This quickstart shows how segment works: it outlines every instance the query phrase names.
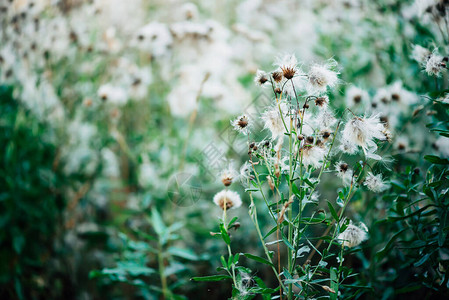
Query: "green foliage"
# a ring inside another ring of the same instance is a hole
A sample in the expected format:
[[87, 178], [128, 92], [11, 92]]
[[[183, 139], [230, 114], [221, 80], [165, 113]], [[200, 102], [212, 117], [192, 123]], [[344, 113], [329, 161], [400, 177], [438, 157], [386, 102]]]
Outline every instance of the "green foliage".
[[[49, 297], [59, 297], [63, 295], [63, 284], [55, 272], [47, 267], [50, 262], [62, 254], [57, 252], [54, 245], [61, 237], [62, 228], [61, 217], [67, 202], [63, 197], [63, 187], [67, 184], [65, 176], [61, 174], [56, 164], [57, 154], [57, 149], [49, 138], [47, 124], [40, 122], [28, 111], [23, 108], [12, 96], [12, 88], [0, 84], [0, 142], [2, 146], [0, 150], [0, 250], [0, 282], [1, 288], [0, 297], [7, 299], [30, 299], [33, 294], [47, 292]], [[53, 282], [52, 289], [48, 290], [47, 282]]]

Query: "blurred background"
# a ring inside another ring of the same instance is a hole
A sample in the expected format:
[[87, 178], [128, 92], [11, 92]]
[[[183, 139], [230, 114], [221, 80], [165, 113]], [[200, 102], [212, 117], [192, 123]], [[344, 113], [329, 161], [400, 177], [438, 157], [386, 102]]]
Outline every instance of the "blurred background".
[[[257, 117], [273, 99], [270, 91], [256, 87], [253, 81], [257, 69], [272, 70], [272, 64], [278, 54], [293, 53], [305, 66], [332, 58], [339, 63], [341, 83], [330, 96], [332, 106], [339, 111], [350, 106], [356, 113], [377, 112], [387, 121], [395, 139], [381, 151], [388, 157], [383, 168], [386, 173], [397, 174], [428, 166], [422, 153], [449, 157], [448, 144], [424, 125], [431, 123], [447, 126], [445, 99], [437, 108], [422, 95], [447, 88], [447, 73], [436, 79], [429, 77], [412, 57], [414, 44], [446, 53], [448, 36], [446, 12], [435, 8], [440, 1], [348, 0], [246, 0], [242, 1], [110, 0], [0, 0], [0, 137], [1, 141], [0, 188], [0, 299], [161, 299], [161, 281], [167, 280], [174, 299], [226, 299], [231, 287], [224, 283], [201, 283], [189, 281], [191, 277], [214, 273], [225, 247], [209, 233], [216, 230], [221, 211], [212, 202], [213, 195], [222, 188], [217, 173], [231, 162], [238, 169], [247, 157], [246, 140], [233, 131], [229, 120], [244, 112]], [[375, 222], [385, 217], [393, 197], [359, 193], [348, 213], [370, 227], [370, 241], [348, 262], [372, 289], [360, 298], [389, 299], [414, 292], [424, 297], [432, 287], [424, 287], [416, 269], [402, 269], [411, 264], [407, 255], [395, 252], [375, 261], [375, 254], [399, 228]], [[235, 251], [257, 253], [261, 250], [247, 213], [248, 200], [238, 182], [233, 188], [243, 196], [243, 208], [232, 213], [240, 218], [240, 227], [232, 237]], [[268, 286], [276, 282], [269, 268], [241, 260], [252, 267]], [[333, 174], [325, 174], [322, 198], [335, 199]], [[269, 135], [258, 124], [258, 141]], [[447, 262], [449, 254], [443, 251], [440, 257]], [[268, 225], [261, 212], [260, 223]], [[403, 294], [395, 294], [403, 287]]]

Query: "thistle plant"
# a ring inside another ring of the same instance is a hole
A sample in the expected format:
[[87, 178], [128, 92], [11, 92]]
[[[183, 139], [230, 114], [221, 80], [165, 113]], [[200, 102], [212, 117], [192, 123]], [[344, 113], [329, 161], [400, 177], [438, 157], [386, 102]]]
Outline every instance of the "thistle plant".
[[[236, 218], [227, 223], [226, 216], [227, 209], [240, 206], [240, 197], [234, 192], [225, 190], [214, 196], [214, 202], [224, 210], [220, 225], [220, 234], [228, 248], [228, 258], [221, 257], [223, 268], [229, 275], [194, 278], [197, 280], [213, 280], [232, 279], [235, 299], [245, 299], [257, 293], [278, 295], [282, 299], [302, 299], [328, 293], [333, 300], [337, 298], [339, 287], [346, 284], [353, 276], [352, 271], [344, 266], [344, 256], [368, 238], [368, 228], [362, 223], [348, 218], [345, 213], [353, 196], [361, 189], [366, 188], [374, 192], [385, 191], [389, 186], [375, 170], [375, 166], [382, 158], [377, 152], [379, 143], [388, 141], [390, 134], [385, 124], [380, 121], [377, 114], [358, 116], [348, 109], [335, 113], [327, 93], [339, 83], [337, 63], [331, 60], [324, 64], [313, 64], [306, 73], [300, 68], [295, 55], [286, 55], [278, 59], [275, 70], [270, 72], [258, 71], [254, 81], [260, 86], [269, 88], [273, 93], [273, 102], [260, 116], [271, 136], [261, 141], [252, 141], [252, 120], [245, 114], [231, 122], [235, 129], [248, 136], [248, 158], [243, 167], [247, 171], [240, 175], [246, 182], [246, 191], [249, 197], [249, 214], [264, 253], [262, 257], [247, 253], [242, 255], [270, 266], [278, 282], [278, 287], [264, 288], [257, 281], [251, 289], [244, 289], [236, 276], [236, 269], [252, 276], [251, 270], [238, 266], [238, 254], [231, 251], [232, 239], [228, 233]], [[319, 185], [325, 173], [338, 178], [341, 187], [335, 191], [336, 203], [322, 199], [318, 191], [325, 188]], [[271, 229], [267, 233], [259, 224], [258, 208], [267, 213], [271, 221]], [[353, 163], [346, 163], [341, 159], [346, 159]], [[320, 224], [326, 225], [322, 232]], [[356, 160], [348, 155], [357, 156]]]

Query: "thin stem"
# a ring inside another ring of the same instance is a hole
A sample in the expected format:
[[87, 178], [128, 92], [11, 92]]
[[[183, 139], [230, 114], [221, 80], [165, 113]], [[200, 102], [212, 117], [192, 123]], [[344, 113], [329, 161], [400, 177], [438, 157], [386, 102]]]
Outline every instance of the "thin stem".
[[165, 273], [165, 269], [163, 255], [163, 250], [162, 245], [159, 241], [158, 246], [159, 246], [158, 251], [158, 260], [159, 272], [161, 284], [162, 289], [163, 299], [168, 299], [167, 278], [166, 280]]
[[259, 239], [261, 242], [266, 256], [268, 261], [270, 262], [272, 269], [276, 276], [282, 289], [285, 291], [286, 290], [285, 286], [282, 281], [278, 272], [277, 272], [265, 243], [264, 239], [259, 226], [257, 216], [257, 209], [254, 203], [252, 194], [250, 191], [249, 194], [251, 202], [249, 213], [250, 216], [252, 221], [256, 228], [256, 230], [258, 234]]
[[[292, 146], [292, 132], [293, 120], [290, 116], [290, 123], [289, 146], [289, 201], [293, 195], [292, 188], [292, 173], [293, 175], [292, 168], [293, 159]], [[288, 239], [289, 243], [293, 245], [293, 227], [291, 222], [292, 220], [293, 209], [293, 205], [288, 206]], [[290, 247], [287, 247], [288, 255], [288, 269], [290, 273], [292, 273], [293, 251]], [[294, 284], [290, 283], [288, 293], [288, 300], [292, 299], [293, 295], [293, 290], [292, 288]]]
[[[198, 108], [196, 107], [194, 111], [191, 114], [189, 119], [187, 135], [183, 145], [181, 157], [178, 171], [182, 171], [184, 166], [187, 151], [188, 143], [191, 133], [193, 129], [193, 126], [197, 116]], [[204, 86], [204, 85], [209, 78], [210, 77], [210, 73], [206, 73], [200, 85], [200, 87], [197, 93], [195, 101], [195, 102], [197, 106]]]
[[[228, 232], [226, 217], [227, 217], [227, 207], [226, 198], [224, 198], [223, 217], [223, 224], [227, 234], [229, 235]], [[230, 274], [232, 277], [233, 282], [235, 287], [237, 288], [236, 282], [235, 271], [235, 267], [234, 263], [232, 263], [231, 268], [232, 274]], [[227, 244], [228, 254], [230, 259], [227, 259], [233, 261], [233, 257], [231, 249], [230, 244]], [[229, 271], [228, 272], [229, 274]]]
[[[275, 223], [277, 223], [277, 219], [276, 218], [273, 214], [271, 210], [270, 206], [267, 199], [266, 198], [264, 193], [262, 187], [258, 173], [256, 171], [254, 163], [251, 159], [250, 161], [253, 168], [256, 180], [257, 181], [259, 190], [266, 204], [269, 211], [270, 216], [271, 216]], [[249, 182], [248, 185], [249, 187]]]
[[[348, 194], [345, 200], [344, 199], [344, 203], [343, 207], [339, 210], [338, 216], [338, 220], [336, 220], [330, 225], [326, 231], [325, 236], [329, 232], [332, 225], [337, 221], [339, 222], [337, 223], [330, 242], [326, 252], [327, 255], [327, 251], [328, 253], [330, 249], [335, 240], [340, 229], [340, 222], [347, 206], [355, 192], [353, 194], [352, 191], [355, 185], [354, 180], [354, 175], [348, 193]], [[320, 260], [312, 274], [309, 278], [313, 278], [314, 275], [318, 269], [318, 267], [323, 260], [324, 258], [324, 254], [320, 259]], [[362, 174], [366, 165], [364, 162], [362, 170], [361, 169], [360, 174]], [[317, 253], [314, 250], [313, 254], [309, 255], [308, 260], [312, 258], [314, 253]], [[321, 243], [320, 243], [314, 248], [318, 248]], [[300, 295], [302, 292], [301, 290]], [[320, 242], [322, 241], [321, 239]]]

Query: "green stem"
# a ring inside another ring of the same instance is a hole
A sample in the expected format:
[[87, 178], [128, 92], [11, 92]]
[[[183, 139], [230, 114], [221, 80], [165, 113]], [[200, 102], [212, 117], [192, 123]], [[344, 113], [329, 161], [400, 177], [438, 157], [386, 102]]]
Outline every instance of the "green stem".
[[266, 256], [268, 261], [270, 262], [271, 266], [272, 269], [277, 278], [282, 289], [285, 291], [286, 289], [282, 281], [278, 272], [277, 272], [275, 267], [272, 261], [271, 257], [267, 248], [264, 241], [263, 236], [261, 232], [257, 217], [257, 209], [255, 205], [253, 199], [252, 194], [250, 191], [249, 194], [251, 200], [251, 204], [249, 214], [254, 225], [255, 225], [257, 233], [262, 245]]
[[[293, 175], [292, 168], [293, 159], [292, 146], [292, 132], [293, 120], [290, 115], [290, 123], [289, 146], [289, 196], [288, 200], [290, 200], [293, 194], [292, 189], [292, 173]], [[292, 223], [293, 205], [288, 206], [288, 240], [291, 245], [294, 245], [293, 240], [293, 228]], [[291, 275], [292, 273], [293, 259], [293, 250], [289, 247], [287, 247], [288, 251], [288, 269]], [[290, 283], [288, 286], [288, 299], [291, 300], [293, 297], [293, 284]]]
[[159, 272], [161, 284], [162, 289], [163, 299], [168, 299], [167, 278], [166, 280], [165, 274], [165, 270], [162, 245], [160, 242], [158, 245], [159, 246], [158, 253], [158, 260]]
[[[337, 236], [337, 232], [339, 231], [340, 226], [339, 222], [341, 219], [343, 215], [345, 209], [347, 205], [352, 197], [353, 193], [351, 193], [354, 185], [352, 182], [347, 196], [345, 200], [344, 206], [341, 208], [340, 213], [338, 217], [338, 222], [332, 236], [331, 240], [327, 249], [327, 252], [329, 252], [330, 248], [334, 242]], [[317, 265], [312, 274], [308, 277], [309, 279], [313, 278], [313, 277], [317, 271], [320, 264], [324, 259], [324, 258], [322, 255]], [[360, 172], [363, 172], [363, 168], [362, 171]], [[300, 295], [302, 292], [301, 290]]]
[[[259, 190], [261, 194], [268, 209], [270, 215], [275, 223], [277, 223], [277, 219], [276, 218], [272, 212], [268, 200], [267, 200], [262, 188], [262, 187], [258, 173], [257, 173], [253, 162], [251, 160], [251, 164], [253, 168], [255, 177], [258, 185]], [[248, 182], [248, 187], [250, 186]]]
[[[227, 244], [228, 253], [229, 257], [228, 261], [231, 261], [232, 259], [231, 270], [231, 274], [235, 288], [237, 288], [235, 272], [235, 266], [233, 262], [233, 257], [230, 244]], [[227, 215], [227, 210], [226, 197], [225, 200], [223, 212], [223, 224], [227, 234], [229, 235], [228, 230], [226, 219]]]

